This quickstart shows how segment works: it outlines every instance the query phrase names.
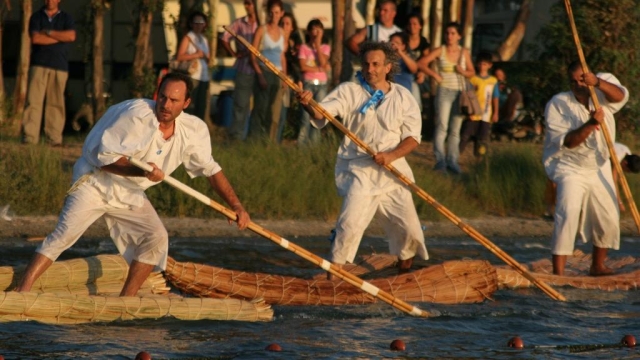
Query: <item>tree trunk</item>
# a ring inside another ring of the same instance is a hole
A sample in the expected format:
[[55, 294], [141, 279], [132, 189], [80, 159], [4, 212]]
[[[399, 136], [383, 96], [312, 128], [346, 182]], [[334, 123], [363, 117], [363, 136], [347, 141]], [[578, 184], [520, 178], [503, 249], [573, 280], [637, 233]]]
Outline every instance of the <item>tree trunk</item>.
[[29, 67], [30, 61], [31, 43], [29, 31], [29, 20], [32, 13], [32, 0], [22, 0], [21, 38], [20, 55], [17, 67], [17, 71], [14, 91], [13, 96], [13, 118], [11, 128], [11, 132], [17, 134], [19, 130], [26, 99], [28, 80]]
[[[433, 28], [431, 42], [431, 51], [441, 46], [443, 21], [443, 0], [435, 0], [435, 7], [433, 23]], [[432, 77], [430, 81], [431, 89], [431, 95], [435, 96], [437, 89], [438, 84]], [[431, 65], [432, 68], [435, 68], [437, 62], [433, 61]]]
[[[214, 9], [218, 9], [219, 4], [219, 0], [209, 0], [209, 21], [208, 21], [212, 36], [209, 42], [210, 53], [209, 54], [209, 67], [211, 68], [217, 65], [217, 53], [218, 34], [217, 17], [217, 13]], [[211, 103], [210, 105], [211, 95], [209, 89], [207, 89], [206, 100], [205, 118], [203, 120], [209, 125], [212, 121], [210, 114], [211, 110]]]
[[[2, 66], [0, 66], [0, 126], [4, 125], [7, 118], [6, 107], [4, 106], [5, 102], [5, 96], [4, 75], [2, 70]], [[10, 10], [10, 5], [9, 0], [5, 0], [4, 3], [0, 4], [0, 60], [3, 60], [2, 45], [3, 31], [5, 14]]]
[[133, 97], [139, 98], [150, 94], [146, 94], [146, 86], [145, 76], [148, 72], [149, 61], [153, 56], [151, 51], [150, 42], [151, 28], [153, 16], [152, 12], [149, 7], [151, 0], [141, 0], [137, 25], [138, 31], [135, 43], [135, 50], [133, 62], [132, 77], [133, 82], [131, 92]]
[[331, 50], [330, 61], [332, 67], [331, 86], [333, 88], [339, 84], [342, 71], [343, 61], [344, 41], [345, 9], [346, 5], [344, 0], [332, 0], [333, 42], [334, 46]]
[[375, 16], [376, 0], [367, 0], [366, 6], [365, 25], [371, 25], [375, 23]]
[[522, 4], [518, 13], [516, 21], [512, 30], [505, 40], [500, 46], [497, 51], [498, 55], [498, 60], [503, 61], [507, 61], [511, 59], [516, 52], [526, 32], [526, 26], [531, 10], [531, 5], [532, 1], [528, 0], [523, 0]]
[[188, 17], [191, 11], [198, 9], [197, 8], [196, 0], [180, 0], [180, 9], [178, 21], [178, 25], [176, 29], [178, 42], [179, 43], [182, 38], [188, 31]]
[[96, 121], [101, 117], [105, 110], [106, 104], [106, 100], [103, 95], [104, 93], [104, 69], [103, 65], [104, 53], [104, 19], [105, 5], [104, 0], [94, 0], [93, 9], [93, 31], [92, 48], [93, 68], [92, 76], [93, 110], [94, 120]]
[[450, 21], [453, 22], [460, 22], [460, 0], [451, 0], [450, 5]]
[[473, 34], [473, 22], [474, 16], [473, 12], [474, 4], [474, 0], [467, 0], [466, 3], [465, 17], [464, 26], [464, 47], [471, 50], [472, 46]]
[[431, 32], [430, 29], [430, 24], [431, 4], [432, 6], [431, 0], [423, 0], [421, 8], [421, 15], [424, 20], [424, 25], [422, 31], [422, 36], [429, 40]]

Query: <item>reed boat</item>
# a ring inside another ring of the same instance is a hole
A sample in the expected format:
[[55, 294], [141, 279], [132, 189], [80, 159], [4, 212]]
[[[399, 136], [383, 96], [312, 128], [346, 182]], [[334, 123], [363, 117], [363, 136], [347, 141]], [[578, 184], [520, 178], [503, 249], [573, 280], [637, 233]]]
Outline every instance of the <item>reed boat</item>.
[[[615, 271], [614, 275], [596, 277], [588, 275], [591, 262], [591, 255], [576, 249], [572, 256], [568, 257], [565, 271], [566, 275], [560, 276], [553, 274], [551, 260], [547, 258], [529, 263], [524, 265], [534, 277], [553, 286], [565, 286], [583, 289], [595, 289], [607, 291], [625, 290], [636, 290], [640, 288], [640, 259], [628, 256], [615, 259], [609, 258], [604, 264]], [[497, 265], [496, 269], [500, 288], [506, 288], [510, 289], [525, 288], [534, 286], [530, 281], [509, 267]]]
[[[375, 303], [376, 298], [341, 280], [329, 281], [324, 273], [310, 279], [279, 275], [230, 270], [214, 266], [187, 262], [179, 262], [169, 258], [164, 277], [175, 287], [186, 293], [202, 297], [219, 298], [236, 298], [246, 300], [263, 299], [267, 304], [288, 305], [342, 305]], [[498, 288], [496, 271], [489, 262], [478, 260], [451, 261], [399, 275], [393, 265], [396, 260], [396, 256], [383, 256], [377, 255], [366, 258], [363, 264], [343, 268], [355, 275], [365, 274], [364, 279], [373, 285], [399, 299], [408, 302], [425, 302], [446, 304], [477, 303], [489, 299]]]
[[171, 317], [182, 320], [204, 320], [269, 321], [273, 319], [273, 309], [262, 300], [247, 301], [236, 299], [187, 298], [172, 293], [161, 273], [152, 273], [145, 281], [137, 297], [118, 297], [128, 273], [128, 265], [120, 255], [101, 255], [93, 257], [54, 262], [49, 268], [34, 284], [30, 293], [19, 293], [12, 291], [20, 277], [24, 268], [0, 267], [0, 308], [0, 322], [33, 320], [44, 323], [61, 324], [74, 324], [92, 322], [104, 322]]

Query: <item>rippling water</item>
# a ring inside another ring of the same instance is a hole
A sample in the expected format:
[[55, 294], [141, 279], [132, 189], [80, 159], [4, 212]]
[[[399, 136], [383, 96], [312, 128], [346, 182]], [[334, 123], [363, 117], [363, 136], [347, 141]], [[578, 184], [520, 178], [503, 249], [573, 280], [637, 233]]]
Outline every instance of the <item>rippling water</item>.
[[[341, 307], [275, 307], [275, 321], [264, 323], [209, 321], [180, 321], [169, 319], [63, 326], [45, 325], [32, 322], [0, 323], [0, 354], [7, 359], [79, 359], [132, 359], [139, 351], [148, 351], [154, 359], [173, 358], [258, 359], [375, 359], [379, 358], [522, 359], [574, 359], [587, 357], [598, 359], [640, 359], [640, 348], [611, 348], [575, 353], [557, 346], [596, 344], [616, 344], [628, 333], [640, 338], [640, 291], [608, 292], [558, 288], [570, 300], [565, 303], [553, 301], [537, 289], [499, 290], [490, 301], [469, 305], [447, 305], [419, 304], [422, 308], [438, 315], [427, 319], [408, 317], [384, 303]], [[205, 263], [228, 268], [291, 275], [308, 275], [319, 271], [306, 261], [263, 238], [219, 239], [180, 239], [171, 239], [170, 254], [178, 260]], [[468, 238], [427, 239], [432, 263], [462, 258], [487, 259], [496, 264], [501, 262], [476, 242]], [[548, 239], [534, 238], [492, 239], [500, 248], [522, 263], [549, 257]], [[1, 265], [23, 265], [32, 257], [35, 244], [13, 239], [0, 239]], [[109, 239], [82, 239], [60, 259], [83, 257], [116, 251]], [[326, 238], [290, 238], [293, 242], [325, 258], [329, 244]], [[623, 238], [621, 251], [611, 252], [612, 257], [625, 255], [640, 256], [640, 238]], [[386, 252], [386, 244], [382, 239], [366, 238], [361, 245], [361, 253]], [[518, 334], [525, 343], [525, 350], [514, 350], [506, 346], [509, 339]], [[393, 339], [402, 339], [406, 345], [406, 351], [397, 353], [388, 349]], [[270, 352], [263, 350], [271, 343], [280, 344], [283, 352]], [[584, 245], [583, 252], [590, 252], [590, 247]]]

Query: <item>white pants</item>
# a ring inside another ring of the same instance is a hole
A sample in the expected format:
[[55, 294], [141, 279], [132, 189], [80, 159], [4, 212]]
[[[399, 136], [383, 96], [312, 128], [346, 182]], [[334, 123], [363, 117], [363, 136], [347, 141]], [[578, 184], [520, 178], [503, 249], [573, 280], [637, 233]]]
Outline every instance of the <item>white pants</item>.
[[401, 187], [388, 193], [373, 196], [365, 194], [354, 195], [350, 194], [344, 197], [341, 211], [336, 227], [336, 235], [332, 248], [331, 261], [337, 264], [354, 261], [360, 243], [365, 230], [375, 215], [380, 220], [388, 238], [390, 254], [398, 256], [402, 261], [413, 257], [417, 254], [424, 259], [428, 259], [428, 254], [426, 249], [423, 231], [414, 205], [411, 193], [408, 189]]
[[573, 255], [575, 239], [578, 235], [585, 244], [589, 240], [597, 247], [618, 250], [620, 241], [619, 212], [611, 171], [605, 168], [589, 174], [580, 173], [564, 174], [553, 179], [557, 186], [557, 193], [554, 230], [551, 247], [553, 255]]
[[121, 255], [130, 263], [134, 260], [142, 263], [156, 266], [155, 271], [165, 270], [168, 252], [168, 234], [156, 212], [149, 201], [145, 198], [143, 206], [135, 207], [119, 208], [106, 204], [100, 192], [92, 185], [86, 182], [81, 184], [67, 196], [55, 230], [50, 234], [46, 238], [36, 251], [55, 262], [61, 253], [73, 245], [92, 223], [96, 221], [99, 217], [104, 216], [112, 238]]

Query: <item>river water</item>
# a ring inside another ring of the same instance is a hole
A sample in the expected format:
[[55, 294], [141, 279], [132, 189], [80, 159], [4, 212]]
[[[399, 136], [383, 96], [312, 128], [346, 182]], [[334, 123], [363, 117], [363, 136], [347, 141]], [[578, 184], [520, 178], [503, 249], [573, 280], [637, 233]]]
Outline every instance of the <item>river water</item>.
[[[570, 301], [556, 302], [537, 289], [498, 290], [492, 299], [479, 304], [461, 305], [415, 304], [437, 315], [428, 319], [409, 317], [384, 303], [335, 307], [294, 307], [274, 306], [274, 321], [257, 323], [225, 321], [181, 321], [170, 319], [76, 325], [45, 325], [34, 322], [0, 323], [0, 354], [7, 359], [133, 359], [138, 352], [147, 351], [156, 359], [174, 358], [251, 359], [374, 359], [387, 358], [410, 359], [424, 358], [435, 359], [640, 359], [640, 347], [632, 348], [620, 347], [574, 352], [583, 348], [576, 345], [617, 344], [628, 333], [640, 339], [640, 291], [607, 292], [566, 288], [558, 288]], [[173, 238], [170, 245], [170, 254], [179, 261], [191, 261], [235, 269], [291, 275], [308, 275], [321, 271], [297, 256], [262, 238], [210, 239]], [[498, 265], [502, 262], [472, 239], [462, 238], [427, 239], [431, 260], [425, 264], [463, 258], [486, 259]], [[503, 250], [522, 263], [549, 257], [548, 239], [540, 238], [491, 239]], [[17, 266], [27, 263], [37, 245], [16, 239], [0, 239], [1, 265]], [[116, 252], [109, 239], [83, 239], [60, 257], [66, 259]], [[289, 240], [325, 258], [330, 243], [324, 238], [293, 238]], [[620, 251], [610, 252], [613, 257], [627, 255], [640, 256], [640, 238], [623, 238]], [[386, 252], [386, 243], [380, 238], [364, 238], [360, 253]], [[522, 351], [509, 348], [506, 343], [514, 336], [520, 336], [526, 345]], [[398, 338], [406, 344], [406, 351], [390, 351], [389, 344]], [[282, 352], [269, 352], [264, 348], [273, 343], [281, 345]], [[581, 246], [582, 251], [589, 253], [591, 247]]]

